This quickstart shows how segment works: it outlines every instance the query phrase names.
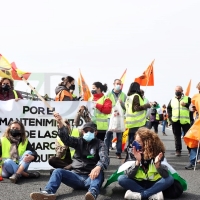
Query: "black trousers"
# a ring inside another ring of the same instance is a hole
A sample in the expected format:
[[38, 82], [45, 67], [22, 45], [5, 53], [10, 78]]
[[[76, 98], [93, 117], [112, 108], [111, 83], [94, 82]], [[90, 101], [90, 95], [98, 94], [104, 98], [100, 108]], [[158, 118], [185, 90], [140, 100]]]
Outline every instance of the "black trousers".
[[[181, 124], [179, 120], [176, 122], [172, 122], [172, 128], [174, 136], [175, 142], [175, 147], [176, 151], [181, 151], [182, 149], [182, 143], [181, 139], [182, 131], [183, 129], [184, 135], [185, 135], [190, 128], [190, 124], [189, 123], [185, 124]], [[188, 150], [190, 150], [189, 147]]]
[[159, 121], [149, 121], [149, 128], [150, 130], [153, 126], [154, 128], [154, 132], [157, 133], [158, 133], [158, 129]]
[[96, 137], [101, 140], [104, 141], [104, 140], [107, 130], [97, 130], [97, 134]]

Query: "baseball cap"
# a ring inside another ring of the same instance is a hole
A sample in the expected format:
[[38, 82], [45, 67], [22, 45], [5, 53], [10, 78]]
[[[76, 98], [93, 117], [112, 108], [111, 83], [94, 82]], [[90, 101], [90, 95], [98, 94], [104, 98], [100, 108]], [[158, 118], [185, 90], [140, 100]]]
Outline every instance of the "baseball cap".
[[96, 124], [92, 122], [87, 122], [89, 123], [84, 124], [83, 129], [87, 128], [91, 128], [95, 130], [97, 130], [97, 125]]

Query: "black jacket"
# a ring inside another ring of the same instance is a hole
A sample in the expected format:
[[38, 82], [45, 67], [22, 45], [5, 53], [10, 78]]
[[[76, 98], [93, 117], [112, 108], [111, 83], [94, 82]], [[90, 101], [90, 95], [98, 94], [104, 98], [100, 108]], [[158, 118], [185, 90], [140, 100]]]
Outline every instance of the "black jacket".
[[72, 171], [73, 171], [79, 174], [89, 174], [93, 168], [97, 167], [95, 166], [100, 166], [102, 170], [107, 169], [107, 168], [109, 164], [109, 158], [107, 153], [107, 149], [103, 141], [100, 140], [96, 138], [92, 140], [89, 142], [86, 141], [82, 138], [78, 138], [72, 137], [68, 135], [68, 131], [64, 126], [58, 130], [58, 135], [62, 141], [66, 146], [69, 146], [75, 149], [75, 153], [72, 159]]

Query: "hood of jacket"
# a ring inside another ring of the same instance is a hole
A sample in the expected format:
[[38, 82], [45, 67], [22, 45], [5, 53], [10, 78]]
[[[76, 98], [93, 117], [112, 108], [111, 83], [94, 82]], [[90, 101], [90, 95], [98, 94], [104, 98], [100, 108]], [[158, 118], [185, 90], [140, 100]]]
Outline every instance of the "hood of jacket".
[[57, 86], [55, 89], [56, 96], [61, 90], [65, 90], [69, 92], [69, 88], [68, 90], [66, 86]]

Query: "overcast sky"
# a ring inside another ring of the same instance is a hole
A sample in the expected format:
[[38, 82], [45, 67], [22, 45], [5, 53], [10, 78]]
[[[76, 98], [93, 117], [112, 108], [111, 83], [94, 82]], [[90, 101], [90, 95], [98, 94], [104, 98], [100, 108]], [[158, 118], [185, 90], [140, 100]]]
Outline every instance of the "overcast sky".
[[[21, 0], [1, 1], [0, 22], [0, 53], [3, 55], [11, 62], [15, 61], [16, 65], [23, 70], [32, 72], [61, 73], [69, 74], [77, 80], [79, 69], [91, 89], [92, 82], [98, 81], [108, 84], [109, 88], [112, 89], [113, 80], [120, 77], [127, 67], [127, 76], [125, 81], [124, 92], [126, 93], [133, 79], [141, 74], [155, 58], [154, 71], [155, 87], [143, 87], [146, 91], [146, 97], [151, 101], [157, 101], [161, 104], [166, 103], [174, 96], [174, 89], [176, 85], [181, 85], [185, 90], [190, 79], [192, 79], [191, 97], [197, 92], [196, 85], [200, 81], [199, 72], [200, 58], [199, 60], [200, 46], [200, 26], [199, 24], [200, 14], [199, 10], [200, 6], [200, 0], [162, 1], [155, 1], [151, 0], [145, 1], [124, 0], [104, 1], [84, 0], [78, 1], [56, 0], [38, 0], [33, 1]], [[50, 84], [50, 96], [54, 98], [54, 88], [60, 80], [58, 77], [53, 79], [54, 83]], [[23, 83], [19, 83], [15, 86], [26, 91], [28, 87]]]

